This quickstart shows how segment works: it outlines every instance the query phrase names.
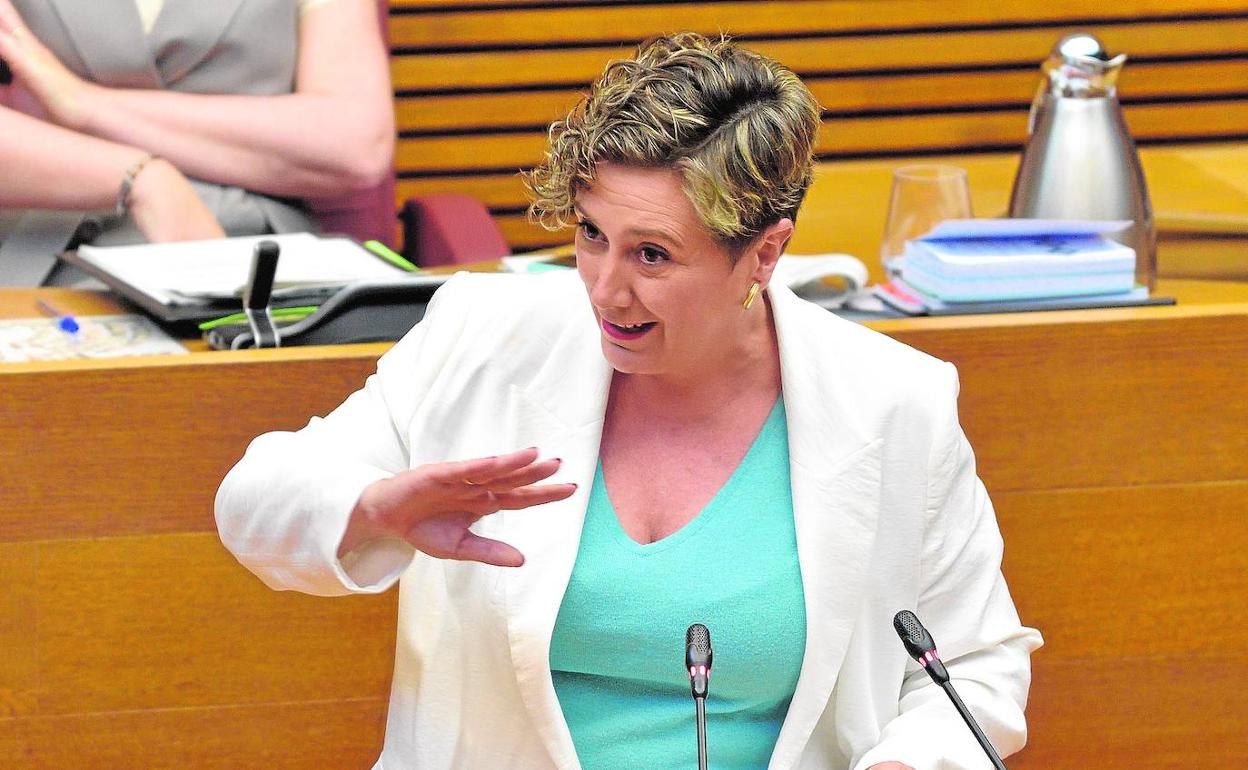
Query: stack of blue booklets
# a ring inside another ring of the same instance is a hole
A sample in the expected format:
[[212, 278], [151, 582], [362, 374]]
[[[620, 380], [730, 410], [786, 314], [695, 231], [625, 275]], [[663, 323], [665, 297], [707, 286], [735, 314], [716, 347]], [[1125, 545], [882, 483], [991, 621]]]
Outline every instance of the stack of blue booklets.
[[1040, 220], [1030, 219], [966, 219], [944, 221], [920, 238], [907, 242], [898, 277], [876, 289], [877, 296], [891, 306], [907, 314], [944, 314], [1149, 304], [1148, 288], [1135, 285], [1135, 250], [1107, 237], [1130, 226], [1130, 221]]

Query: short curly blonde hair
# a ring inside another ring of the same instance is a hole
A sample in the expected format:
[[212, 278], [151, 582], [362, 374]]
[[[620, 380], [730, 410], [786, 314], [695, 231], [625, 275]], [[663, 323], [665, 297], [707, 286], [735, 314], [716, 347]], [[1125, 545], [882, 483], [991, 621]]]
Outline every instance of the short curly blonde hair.
[[771, 224], [785, 217], [795, 218], [813, 175], [813, 152], [821, 111], [813, 95], [794, 73], [774, 61], [736, 45], [725, 38], [714, 40], [690, 32], [654, 38], [640, 44], [633, 59], [611, 62], [589, 92], [565, 118], [549, 126], [549, 146], [544, 162], [523, 176], [533, 198], [528, 215], [551, 231], [572, 225], [576, 192], [593, 184], [597, 164], [607, 162], [654, 167], [674, 167], [682, 173], [684, 190], [707, 229], [733, 252]]

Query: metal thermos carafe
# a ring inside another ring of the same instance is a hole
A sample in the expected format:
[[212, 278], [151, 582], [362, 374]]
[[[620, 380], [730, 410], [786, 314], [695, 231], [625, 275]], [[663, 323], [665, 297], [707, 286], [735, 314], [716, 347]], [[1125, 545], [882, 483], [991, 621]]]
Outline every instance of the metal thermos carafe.
[[1042, 67], [1044, 77], [1037, 91], [1030, 114], [1029, 134], [1011, 196], [1009, 211], [1010, 217], [1057, 219], [1132, 220], [1132, 227], [1110, 236], [1136, 251], [1136, 281], [1152, 288], [1156, 270], [1156, 237], [1151, 206], [1136, 148], [1126, 126], [1116, 94], [1115, 83], [1127, 56], [1108, 58], [1100, 41], [1090, 34], [1078, 33], [1062, 37]]

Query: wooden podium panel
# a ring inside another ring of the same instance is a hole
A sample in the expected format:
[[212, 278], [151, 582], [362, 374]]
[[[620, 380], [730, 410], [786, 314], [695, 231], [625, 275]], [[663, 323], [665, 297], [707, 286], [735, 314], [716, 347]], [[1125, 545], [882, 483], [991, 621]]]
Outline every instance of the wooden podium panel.
[[[313, 415], [330, 411], [371, 372], [383, 345], [0, 365], [0, 541], [0, 767], [369, 768], [381, 747], [394, 645], [395, 594], [334, 600], [271, 591], [236, 562], [217, 539], [211, 506], [220, 479], [256, 434], [273, 429], [298, 429]], [[108, 300], [52, 290], [55, 304], [88, 314], [118, 312]], [[38, 316], [30, 291], [0, 290], [0, 316]]]
[[[219, 480], [256, 434], [297, 427], [332, 408], [362, 383], [386, 344], [0, 366], [0, 656], [0, 767], [368, 768], [380, 749], [395, 633], [395, 595], [325, 599], [270, 591], [234, 561], [217, 540], [211, 506]], [[1248, 527], [1248, 285], [1171, 281], [1160, 288], [1179, 297], [1179, 306], [887, 321], [871, 326], [960, 366], [961, 412], [1006, 537], [1005, 570], [1024, 621], [1041, 629], [1048, 643], [1035, 655], [1030, 746], [1009, 763], [1022, 770], [1090, 766], [1186, 768], [1199, 758], [1226, 764], [1248, 757], [1248, 698], [1228, 674], [1247, 643]], [[32, 294], [1, 290], [0, 315], [34, 315]], [[109, 303], [85, 298], [76, 310], [108, 312]]]
[[1239, 765], [1248, 755], [1248, 694], [1228, 673], [1237, 670], [1247, 636], [1241, 621], [1246, 609], [1245, 555], [1248, 482], [1135, 486], [993, 495], [1006, 544], [1004, 569], [1022, 619], [1042, 630], [1047, 644], [1033, 656], [1034, 677], [1028, 712], [1029, 746], [1007, 764], [1015, 770], [1094, 767], [1177, 768]]

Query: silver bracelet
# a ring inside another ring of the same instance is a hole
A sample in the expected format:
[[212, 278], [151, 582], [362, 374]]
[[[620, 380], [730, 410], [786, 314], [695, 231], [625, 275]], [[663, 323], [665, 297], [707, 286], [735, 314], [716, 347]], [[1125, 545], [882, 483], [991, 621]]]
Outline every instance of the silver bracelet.
[[147, 153], [124, 171], [116, 199], [115, 212], [116, 216], [121, 217], [127, 215], [130, 205], [130, 197], [133, 186], [137, 177], [148, 163], [160, 157], [151, 153]]

